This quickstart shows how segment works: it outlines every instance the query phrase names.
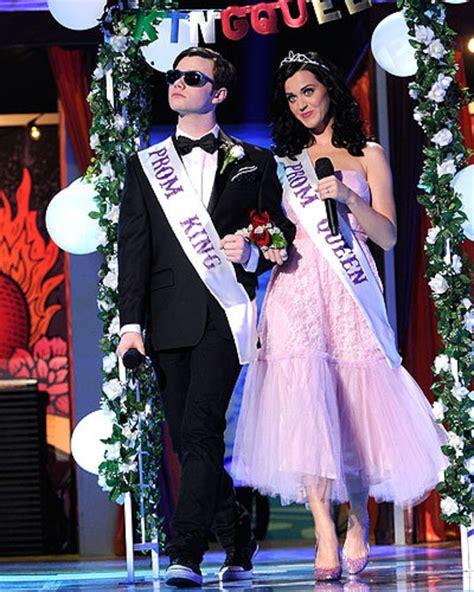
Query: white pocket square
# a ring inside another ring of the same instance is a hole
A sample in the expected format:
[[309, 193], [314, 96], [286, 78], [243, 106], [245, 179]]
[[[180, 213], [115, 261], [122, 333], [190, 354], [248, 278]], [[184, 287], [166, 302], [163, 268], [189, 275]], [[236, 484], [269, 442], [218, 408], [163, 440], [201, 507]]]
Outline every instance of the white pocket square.
[[241, 168], [230, 180], [231, 182], [234, 181], [240, 177], [244, 175], [249, 174], [257, 170], [259, 168], [255, 165], [250, 165], [252, 166], [246, 166]]

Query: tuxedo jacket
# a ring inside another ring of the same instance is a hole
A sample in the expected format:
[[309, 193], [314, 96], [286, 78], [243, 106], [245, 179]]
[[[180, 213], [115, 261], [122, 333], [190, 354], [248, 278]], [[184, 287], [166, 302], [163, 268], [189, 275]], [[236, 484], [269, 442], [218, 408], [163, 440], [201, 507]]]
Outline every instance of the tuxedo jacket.
[[[146, 328], [148, 346], [157, 351], [195, 346], [202, 337], [210, 309], [220, 323], [225, 325], [227, 336], [229, 332], [224, 312], [202, 281], [189, 260], [172, 230], [141, 166], [138, 156], [134, 154], [128, 162], [120, 210], [118, 245], [119, 275], [119, 309], [121, 325], [137, 323]], [[282, 190], [276, 174], [276, 164], [271, 151], [230, 138], [220, 131], [219, 136], [218, 163], [213, 188], [207, 209], [219, 236], [232, 234], [249, 224], [251, 210], [267, 211], [275, 225], [281, 229], [290, 244], [295, 234], [294, 225], [284, 217], [281, 207]], [[258, 275], [272, 265], [261, 254], [256, 273], [245, 272], [241, 264], [234, 264], [237, 279], [243, 286], [252, 300], [255, 296]], [[223, 148], [225, 142], [238, 143], [244, 148], [244, 155], [241, 159], [228, 164], [221, 174], [225, 154]]]

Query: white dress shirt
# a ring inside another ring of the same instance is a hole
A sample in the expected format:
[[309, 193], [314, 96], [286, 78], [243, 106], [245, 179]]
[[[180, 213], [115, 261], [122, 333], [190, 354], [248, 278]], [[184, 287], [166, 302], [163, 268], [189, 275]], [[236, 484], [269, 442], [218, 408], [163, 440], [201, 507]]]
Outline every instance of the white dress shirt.
[[[208, 207], [214, 184], [218, 163], [218, 150], [211, 154], [199, 147], [196, 147], [187, 154], [181, 157], [190, 181], [198, 196], [206, 208]], [[257, 268], [259, 257], [259, 249], [255, 244], [251, 244], [251, 249], [248, 261], [242, 265], [245, 271], [250, 272], [254, 272]], [[216, 124], [210, 131], [198, 137], [194, 137], [183, 131], [177, 125], [176, 132], [176, 137], [183, 136], [193, 140], [197, 140], [211, 132], [217, 139], [219, 132], [219, 126]], [[141, 333], [141, 328], [140, 324], [126, 324], [120, 328], [120, 335], [129, 332]]]
[[[181, 157], [184, 166], [188, 175], [190, 181], [197, 194], [206, 208], [208, 207], [213, 187], [218, 165], [218, 150], [211, 154], [199, 147], [196, 147], [187, 154]], [[194, 137], [181, 130], [178, 125], [176, 132], [176, 137], [185, 137], [194, 140], [198, 140], [205, 135], [212, 133], [217, 138], [219, 131], [219, 126], [216, 124], [213, 129], [199, 137]]]

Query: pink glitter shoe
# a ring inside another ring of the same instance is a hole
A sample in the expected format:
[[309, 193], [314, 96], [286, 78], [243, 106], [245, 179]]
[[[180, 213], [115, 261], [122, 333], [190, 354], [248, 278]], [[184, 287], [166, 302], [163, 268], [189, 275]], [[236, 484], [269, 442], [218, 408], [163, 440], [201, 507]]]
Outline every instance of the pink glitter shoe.
[[[316, 543], [315, 554], [316, 552], [314, 571], [314, 576], [316, 581], [323, 581], [340, 580], [342, 573], [342, 569], [340, 565], [333, 567], [328, 568], [318, 567], [316, 566], [317, 550], [318, 546]], [[340, 557], [340, 550], [339, 555]]]
[[366, 545], [367, 553], [359, 558], [352, 558], [344, 554], [344, 550], [342, 553], [342, 567], [347, 573], [351, 575], [355, 575], [361, 572], [365, 569], [367, 565], [369, 560], [370, 547], [368, 544]]

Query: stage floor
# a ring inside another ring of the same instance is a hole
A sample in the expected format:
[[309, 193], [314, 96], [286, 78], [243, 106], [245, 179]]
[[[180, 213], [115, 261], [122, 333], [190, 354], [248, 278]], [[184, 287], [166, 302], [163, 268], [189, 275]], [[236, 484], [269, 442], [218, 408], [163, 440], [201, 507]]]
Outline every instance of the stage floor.
[[[312, 574], [313, 548], [294, 548], [261, 550], [256, 560], [253, 581], [222, 585], [217, 580], [217, 569], [223, 559], [222, 553], [208, 553], [203, 565], [204, 585], [198, 590], [209, 591], [221, 590], [238, 591], [257, 590], [261, 592], [284, 591], [364, 592], [374, 590], [388, 592], [412, 591], [421, 592], [470, 590], [463, 581], [459, 547], [447, 544], [399, 547], [393, 546], [373, 546], [370, 565], [360, 577], [344, 578], [338, 583], [315, 583]], [[152, 583], [149, 559], [140, 557], [136, 561], [136, 585], [126, 584], [126, 571], [124, 561], [88, 561], [70, 559], [59, 561], [55, 558], [35, 560], [10, 561], [3, 559], [0, 564], [0, 590], [47, 591], [79, 591], [88, 592], [174, 590], [163, 583]], [[168, 561], [165, 556], [162, 560], [162, 573]]]

